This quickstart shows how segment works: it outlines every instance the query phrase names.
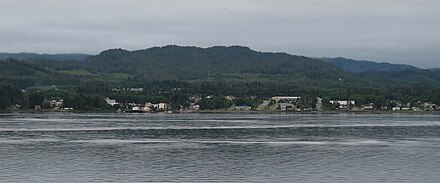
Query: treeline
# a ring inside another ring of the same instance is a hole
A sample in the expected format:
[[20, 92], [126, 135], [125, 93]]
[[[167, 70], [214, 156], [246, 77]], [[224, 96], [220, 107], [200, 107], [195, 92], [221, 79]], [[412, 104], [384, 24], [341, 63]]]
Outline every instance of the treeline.
[[21, 103], [21, 99], [23, 98], [21, 91], [13, 87], [9, 86], [4, 86], [0, 85], [0, 110], [8, 109], [12, 106], [18, 103]]
[[16, 88], [9, 86], [2, 85], [0, 88], [0, 110], [7, 110], [20, 109], [24, 110], [33, 109], [36, 105], [40, 106], [44, 109], [50, 109], [54, 107], [50, 105], [45, 105], [45, 101], [49, 102], [54, 99], [56, 100], [61, 99], [63, 100], [63, 107], [72, 108], [79, 110], [108, 110], [112, 108], [105, 103], [103, 96], [99, 95], [93, 95], [71, 92], [53, 90], [41, 91], [36, 90], [24, 91], [19, 90]]

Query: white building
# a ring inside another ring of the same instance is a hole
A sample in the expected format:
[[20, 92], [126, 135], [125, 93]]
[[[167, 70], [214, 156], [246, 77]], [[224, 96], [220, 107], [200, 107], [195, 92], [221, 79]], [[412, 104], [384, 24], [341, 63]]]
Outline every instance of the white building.
[[61, 107], [63, 104], [63, 99], [55, 99], [50, 101], [51, 105], [57, 107]]
[[342, 106], [346, 106], [353, 105], [353, 106], [355, 105], [355, 101], [349, 100], [333, 100], [329, 102], [332, 104], [338, 104]]
[[425, 110], [436, 110], [437, 109], [437, 105], [429, 102], [425, 102], [423, 106]]
[[285, 96], [273, 96], [275, 97], [271, 97], [271, 99], [277, 102], [281, 100], [287, 100], [296, 101], [300, 99], [301, 99], [301, 97], [297, 97]]
[[142, 88], [130, 88], [129, 91], [132, 92], [142, 92], [145, 90]]
[[116, 100], [109, 99], [108, 96], [105, 100], [106, 103], [112, 106], [119, 104], [120, 103], [116, 102]]
[[281, 103], [280, 106], [280, 110], [283, 111], [291, 111], [295, 110], [295, 106], [293, 104], [289, 103]]
[[168, 108], [168, 104], [166, 103], [159, 103], [157, 107], [157, 109], [162, 110], [164, 110]]
[[401, 109], [401, 107], [394, 107], [393, 106], [392, 111], [400, 111]]
[[252, 109], [252, 107], [244, 105], [242, 106], [236, 106], [235, 109], [237, 110], [244, 111], [248, 111]]
[[153, 104], [149, 102], [148, 101], [145, 105], [145, 106], [151, 108], [149, 109], [164, 110], [168, 109], [168, 107], [169, 107], [167, 103], [163, 103]]

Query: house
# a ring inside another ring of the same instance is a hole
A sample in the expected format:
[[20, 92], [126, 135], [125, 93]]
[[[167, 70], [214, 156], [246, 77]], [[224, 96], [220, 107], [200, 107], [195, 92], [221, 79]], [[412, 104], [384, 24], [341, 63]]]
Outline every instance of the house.
[[145, 107], [149, 107], [149, 109], [162, 110], [167, 110], [169, 106], [168, 105], [167, 103], [163, 103], [153, 104], [149, 102], [148, 101], [145, 105]]
[[332, 104], [339, 104], [341, 106], [347, 106], [351, 105], [353, 106], [355, 105], [355, 101], [349, 100], [333, 100], [329, 102]]
[[316, 100], [316, 108], [317, 110], [321, 110], [323, 105], [322, 101], [323, 99], [319, 97], [317, 97]]
[[17, 104], [13, 105], [11, 105], [7, 108], [10, 110], [16, 110], [21, 108], [21, 105]]
[[281, 101], [282, 100], [291, 101], [295, 101], [295, 102], [299, 100], [300, 98], [301, 100], [301, 97], [297, 97], [285, 96], [275, 96], [270, 98], [272, 99], [270, 100], [273, 100], [277, 102]]
[[230, 95], [225, 97], [226, 99], [231, 101], [236, 99], [236, 97], [234, 96], [233, 96]]
[[132, 88], [128, 89], [130, 92], [142, 92], [145, 90], [142, 88]]
[[367, 110], [366, 111], [370, 110], [374, 110], [374, 105], [375, 104], [371, 103], [370, 104], [363, 106], [363, 110]]
[[64, 107], [66, 108], [62, 108], [61, 110], [66, 111], [71, 111], [75, 109], [71, 107], [70, 108], [68, 107]]
[[400, 111], [401, 109], [401, 107], [394, 107], [393, 106], [392, 111]]
[[42, 109], [41, 105], [35, 105], [34, 108], [34, 110], [41, 110]]
[[280, 103], [280, 110], [283, 111], [291, 111], [295, 110], [295, 105], [290, 103]]
[[408, 107], [402, 107], [401, 110], [404, 111], [408, 111], [413, 109], [409, 107]]
[[136, 106], [131, 108], [133, 109], [131, 110], [136, 111], [141, 111], [141, 107]]
[[157, 105], [157, 109], [162, 110], [168, 109], [168, 104], [166, 103], [160, 103]]
[[63, 104], [63, 99], [54, 99], [50, 101], [51, 105], [55, 107], [61, 107]]
[[242, 105], [240, 106], [236, 106], [235, 109], [237, 110], [244, 111], [248, 111], [252, 109], [252, 107], [246, 105]]
[[119, 104], [120, 103], [116, 102], [116, 100], [109, 99], [108, 96], [105, 100], [106, 103], [112, 106]]
[[423, 104], [423, 107], [425, 110], [432, 111], [437, 109], [437, 105], [430, 102], [427, 102]]

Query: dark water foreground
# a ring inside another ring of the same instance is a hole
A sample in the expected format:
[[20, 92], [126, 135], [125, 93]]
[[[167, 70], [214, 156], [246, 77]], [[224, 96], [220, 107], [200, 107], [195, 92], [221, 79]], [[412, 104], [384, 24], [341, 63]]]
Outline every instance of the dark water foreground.
[[440, 115], [380, 114], [287, 114], [283, 115], [265, 114], [77, 114], [0, 114], [0, 182], [189, 182], [438, 182], [440, 178]]

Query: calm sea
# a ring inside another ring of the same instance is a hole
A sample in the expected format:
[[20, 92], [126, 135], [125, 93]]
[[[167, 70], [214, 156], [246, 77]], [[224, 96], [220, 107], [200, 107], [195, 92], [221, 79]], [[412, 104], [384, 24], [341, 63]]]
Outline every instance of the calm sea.
[[388, 114], [85, 114], [44, 113], [40, 114], [0, 114], [0, 182], [440, 182], [440, 115]]

